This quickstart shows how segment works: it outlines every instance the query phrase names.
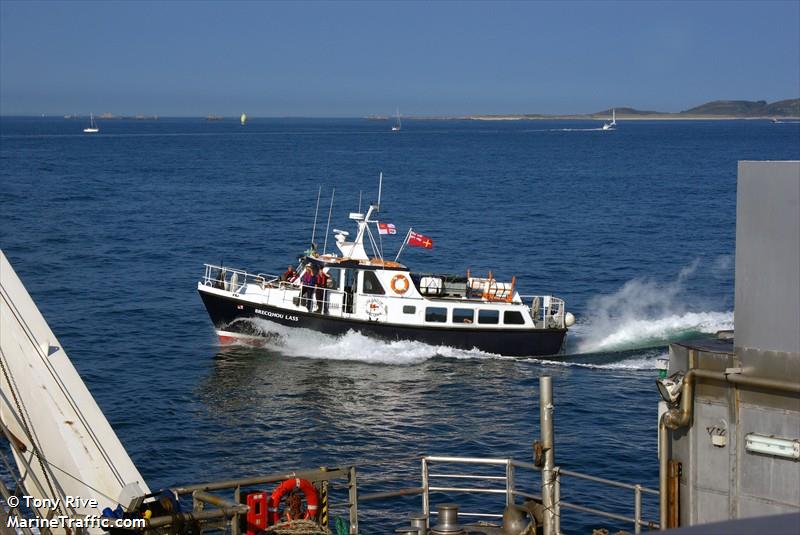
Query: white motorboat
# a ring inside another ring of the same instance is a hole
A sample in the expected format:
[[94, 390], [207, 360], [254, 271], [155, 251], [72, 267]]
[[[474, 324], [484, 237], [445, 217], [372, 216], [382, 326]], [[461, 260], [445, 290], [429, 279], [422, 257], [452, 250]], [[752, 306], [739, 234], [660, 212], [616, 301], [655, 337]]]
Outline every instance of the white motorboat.
[[[259, 343], [258, 339], [274, 334], [265, 331], [263, 320], [286, 326], [310, 329], [338, 336], [352, 330], [366, 335], [389, 340], [414, 340], [437, 346], [444, 345], [468, 350], [473, 348], [492, 353], [513, 356], [551, 355], [561, 352], [567, 331], [574, 321], [573, 315], [567, 312], [563, 299], [548, 295], [520, 295], [516, 277], [506, 282], [497, 281], [491, 273], [481, 278], [467, 271], [462, 274], [438, 274], [413, 271], [397, 261], [405, 245], [432, 248], [432, 239], [410, 229], [394, 261], [385, 259], [371, 228], [376, 228], [379, 234], [396, 234], [395, 226], [376, 219], [380, 202], [370, 206], [367, 213], [351, 213], [350, 218], [358, 224], [355, 239], [348, 241], [349, 232], [333, 229], [338, 253], [317, 253], [313, 247], [298, 259], [297, 269], [282, 276], [253, 273], [220, 265], [207, 264], [197, 288], [222, 343], [241, 341]], [[322, 287], [311, 275], [324, 272], [326, 281]], [[372, 254], [368, 254], [365, 245], [371, 246]], [[299, 274], [310, 272], [303, 280]]]

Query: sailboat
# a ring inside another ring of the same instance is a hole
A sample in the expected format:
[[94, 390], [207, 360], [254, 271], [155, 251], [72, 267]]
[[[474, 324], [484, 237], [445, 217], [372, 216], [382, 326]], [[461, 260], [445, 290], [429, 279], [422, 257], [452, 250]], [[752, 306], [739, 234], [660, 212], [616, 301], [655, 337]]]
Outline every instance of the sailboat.
[[602, 130], [614, 130], [616, 129], [615, 110], [616, 109], [612, 109], [612, 121], [609, 123], [605, 123], [602, 128]]
[[245, 113], [242, 113], [240, 119], [241, 126], [245, 126], [247, 119], [247, 117]]
[[400, 131], [402, 126], [402, 125], [399, 112], [399, 108], [397, 108], [396, 113], [396, 117], [397, 121], [396, 125], [392, 126], [392, 131]]
[[90, 113], [90, 126], [86, 128], [82, 129], [84, 133], [97, 133], [99, 132], [99, 128], [96, 124], [93, 118], [93, 114]]

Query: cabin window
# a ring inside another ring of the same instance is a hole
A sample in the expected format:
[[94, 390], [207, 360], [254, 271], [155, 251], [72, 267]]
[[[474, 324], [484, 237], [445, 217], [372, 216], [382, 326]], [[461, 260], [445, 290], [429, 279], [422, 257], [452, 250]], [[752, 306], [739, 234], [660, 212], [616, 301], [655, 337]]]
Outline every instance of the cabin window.
[[455, 324], [470, 324], [474, 322], [474, 309], [468, 308], [454, 308], [453, 313], [452, 322]]
[[483, 310], [479, 310], [478, 321], [479, 324], [499, 324], [499, 310], [493, 310], [485, 309]]
[[442, 322], [442, 323], [447, 321], [447, 308], [441, 307], [427, 307], [426, 310], [425, 320], [428, 322]]
[[363, 283], [363, 294], [380, 295], [384, 295], [385, 291], [382, 286], [376, 275], [373, 271], [362, 271]]
[[338, 290], [340, 289], [341, 269], [339, 268], [331, 268], [327, 270], [328, 280], [327, 287], [331, 289]]
[[517, 311], [505, 311], [503, 320], [504, 324], [513, 325], [521, 325], [525, 323], [524, 318], [521, 312]]
[[402, 310], [404, 314], [415, 314], [416, 312], [416, 307], [412, 305], [405, 305]]

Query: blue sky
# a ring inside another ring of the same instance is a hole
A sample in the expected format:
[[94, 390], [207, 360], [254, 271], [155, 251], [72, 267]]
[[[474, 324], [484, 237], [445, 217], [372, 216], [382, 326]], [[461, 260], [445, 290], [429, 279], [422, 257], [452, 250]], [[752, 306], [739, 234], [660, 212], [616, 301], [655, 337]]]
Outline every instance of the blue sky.
[[0, 0], [0, 115], [104, 112], [174, 116], [235, 115], [245, 110], [250, 116], [303, 116], [332, 117], [392, 114], [397, 106], [407, 115], [494, 113], [582, 113], [623, 106], [664, 111], [680, 111], [713, 99], [777, 100], [800, 97], [800, 0], [743, 2], [244, 2], [31, 2]]

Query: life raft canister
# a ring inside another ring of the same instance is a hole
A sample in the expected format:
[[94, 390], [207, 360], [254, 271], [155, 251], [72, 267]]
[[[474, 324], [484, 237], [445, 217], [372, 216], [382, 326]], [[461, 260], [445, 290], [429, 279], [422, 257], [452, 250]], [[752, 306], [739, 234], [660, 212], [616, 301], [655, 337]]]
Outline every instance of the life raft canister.
[[[269, 525], [276, 525], [280, 520], [280, 513], [279, 508], [282, 497], [292, 490], [296, 488], [301, 490], [305, 496], [306, 500], [307, 508], [303, 519], [313, 519], [317, 514], [319, 501], [317, 493], [312, 483], [307, 480], [300, 478], [292, 478], [283, 482], [275, 489], [270, 497], [268, 510], [270, 517]], [[289, 520], [298, 520], [291, 518]]]
[[391, 280], [390, 285], [392, 290], [397, 294], [401, 295], [405, 293], [409, 288], [409, 280], [405, 275], [399, 274], [394, 276]]

